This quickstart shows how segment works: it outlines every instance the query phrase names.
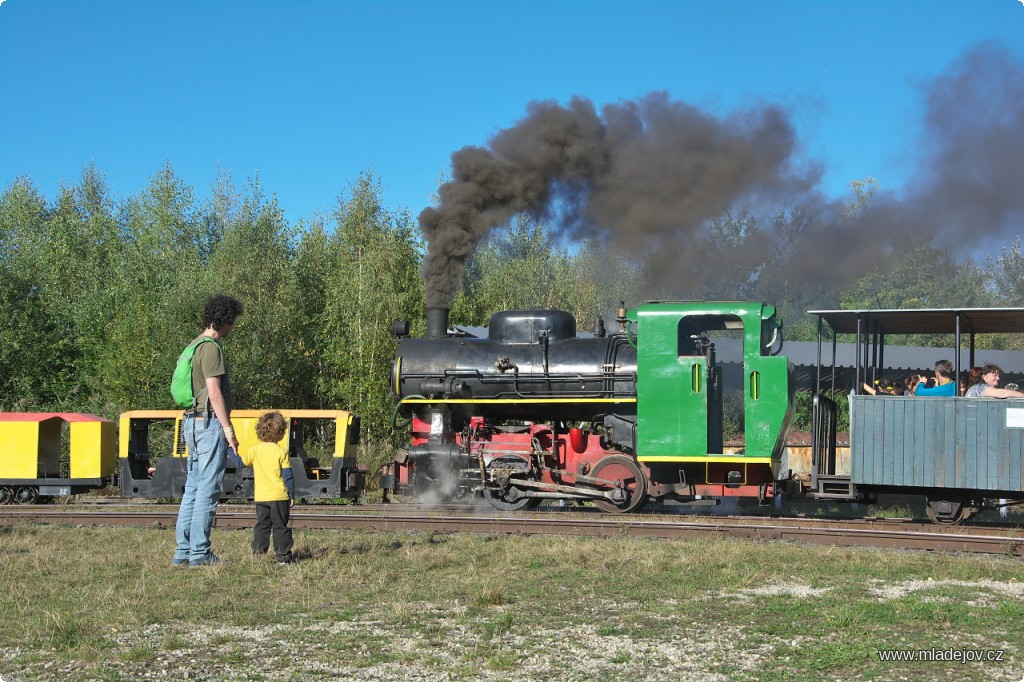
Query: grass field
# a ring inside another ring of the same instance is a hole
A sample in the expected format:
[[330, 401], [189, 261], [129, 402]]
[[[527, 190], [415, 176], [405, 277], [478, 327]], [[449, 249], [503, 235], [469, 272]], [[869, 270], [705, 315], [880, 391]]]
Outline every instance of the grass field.
[[[902, 551], [828, 548], [728, 540], [672, 541], [631, 538], [542, 537], [295, 531], [300, 563], [286, 567], [249, 555], [250, 532], [214, 530], [214, 548], [225, 562], [211, 568], [172, 568], [173, 530], [18, 525], [0, 527], [0, 677], [4, 680], [306, 680], [680, 680], [1021, 680], [1024, 675], [1024, 562], [1010, 558], [928, 554]], [[879, 650], [927, 650], [929, 658], [1001, 657], [1001, 661], [880, 661]]]

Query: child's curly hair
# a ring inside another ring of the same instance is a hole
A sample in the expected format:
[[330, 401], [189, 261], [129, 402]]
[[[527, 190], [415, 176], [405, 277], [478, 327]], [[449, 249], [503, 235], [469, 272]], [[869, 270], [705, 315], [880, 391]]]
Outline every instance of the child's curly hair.
[[256, 433], [260, 441], [273, 443], [277, 443], [284, 437], [287, 427], [287, 423], [282, 414], [277, 411], [263, 413], [259, 418], [256, 427]]

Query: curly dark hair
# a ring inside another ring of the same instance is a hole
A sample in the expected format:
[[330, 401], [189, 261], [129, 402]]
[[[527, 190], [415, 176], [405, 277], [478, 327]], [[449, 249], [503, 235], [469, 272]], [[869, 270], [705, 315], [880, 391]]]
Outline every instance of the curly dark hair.
[[234, 324], [237, 317], [244, 312], [242, 303], [233, 297], [222, 294], [218, 294], [208, 298], [204, 307], [202, 321], [202, 325], [204, 329], [212, 326], [216, 331], [220, 331], [225, 325]]
[[287, 423], [282, 414], [277, 411], [262, 413], [257, 422], [256, 429], [256, 433], [259, 439], [264, 442], [275, 443], [279, 442], [284, 437], [287, 427]]
[[979, 368], [973, 368], [970, 372], [968, 386], [984, 382], [984, 377], [985, 375], [993, 372], [1002, 374], [1002, 370], [998, 365], [992, 364], [987, 364]]

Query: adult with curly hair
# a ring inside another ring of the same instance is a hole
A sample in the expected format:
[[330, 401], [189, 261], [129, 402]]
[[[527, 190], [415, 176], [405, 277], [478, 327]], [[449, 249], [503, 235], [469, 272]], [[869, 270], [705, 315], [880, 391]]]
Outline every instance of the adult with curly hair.
[[172, 561], [174, 565], [202, 566], [216, 563], [218, 559], [211, 549], [210, 535], [221, 496], [228, 448], [237, 451], [238, 442], [231, 424], [232, 395], [225, 356], [219, 342], [231, 334], [236, 320], [243, 312], [242, 303], [228, 295], [214, 295], [205, 302], [202, 319], [203, 331], [191, 344], [196, 344], [192, 365], [193, 407], [185, 411], [181, 426], [188, 452], [186, 483], [176, 523], [176, 548]]
[[971, 368], [969, 375], [969, 383], [965, 397], [1017, 398], [1024, 398], [1024, 392], [998, 387], [1002, 372], [1001, 368], [993, 364], [988, 364], [980, 368]]

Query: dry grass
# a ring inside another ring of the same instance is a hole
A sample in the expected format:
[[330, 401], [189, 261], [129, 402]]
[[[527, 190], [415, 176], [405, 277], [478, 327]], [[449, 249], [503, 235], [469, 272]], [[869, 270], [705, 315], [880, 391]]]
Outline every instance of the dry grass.
[[[0, 568], [8, 588], [0, 594], [0, 676], [5, 680], [182, 678], [187, 671], [191, 679], [576, 679], [710, 679], [733, 680], [836, 679], [985, 679], [1020, 680], [1024, 669], [1024, 564], [1014, 559], [712, 540], [679, 542], [624, 538], [488, 536], [307, 531], [295, 532], [301, 562], [285, 568], [249, 555], [249, 532], [215, 531], [215, 548], [225, 563], [200, 569], [170, 567], [174, 532], [154, 529], [0, 526]], [[879, 663], [878, 648], [1003, 649], [1003, 663]]]

